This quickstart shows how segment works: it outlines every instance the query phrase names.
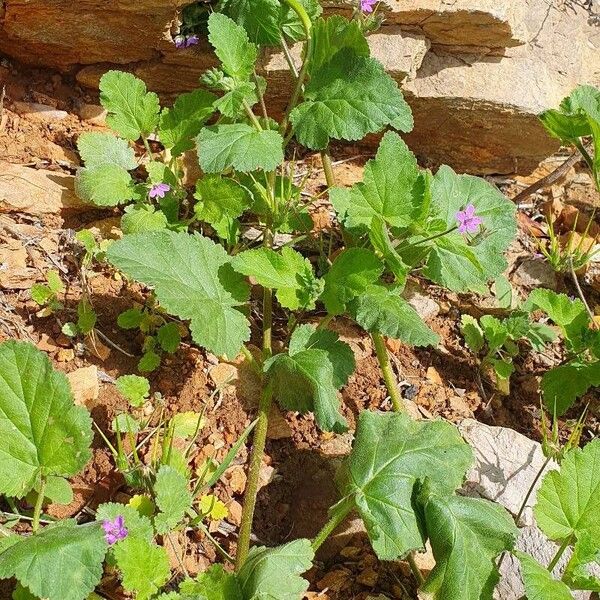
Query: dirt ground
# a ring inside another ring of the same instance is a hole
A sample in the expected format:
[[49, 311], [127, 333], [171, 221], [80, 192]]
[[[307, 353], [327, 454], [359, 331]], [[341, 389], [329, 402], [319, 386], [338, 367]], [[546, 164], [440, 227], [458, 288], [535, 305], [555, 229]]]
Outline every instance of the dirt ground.
[[[98, 315], [97, 338], [74, 341], [61, 333], [61, 324], [70, 319], [83, 290], [79, 268], [80, 247], [74, 240], [74, 231], [91, 226], [110, 236], [117, 221], [112, 211], [89, 210], [42, 212], [33, 207], [25, 212], [0, 211], [0, 340], [15, 338], [31, 341], [50, 356], [58, 369], [70, 373], [95, 365], [102, 383], [96, 396], [85, 401], [97, 425], [113, 440], [109, 423], [127, 404], [113, 383], [119, 375], [135, 373], [143, 339], [116, 326], [117, 315], [135, 303], [144, 304], [145, 289], [126, 283], [106, 266], [96, 266], [88, 276], [92, 303]], [[562, 360], [557, 346], [540, 357], [524, 351], [517, 360], [509, 396], [500, 396], [485, 375], [478, 379], [475, 359], [466, 348], [459, 331], [460, 315], [466, 312], [478, 317], [485, 312], [504, 312], [479, 296], [449, 294], [426, 282], [412, 281], [416, 294], [434, 300], [423, 305], [429, 324], [443, 339], [438, 349], [413, 349], [392, 340], [388, 341], [404, 397], [423, 418], [443, 417], [455, 423], [467, 417], [515, 429], [534, 439], [540, 439], [540, 410], [537, 384], [541, 373]], [[255, 522], [256, 542], [275, 544], [298, 537], [314, 535], [326, 519], [327, 508], [337, 499], [332, 475], [351, 442], [351, 434], [336, 436], [319, 432], [310, 417], [273, 410]], [[6, 62], [0, 66], [0, 91], [5, 84], [5, 99], [0, 114], [0, 179], [6, 163], [73, 175], [77, 169], [76, 138], [84, 131], [101, 129], [89, 106], [99, 103], [95, 92], [83, 90], [63, 74], [25, 69]], [[196, 466], [212, 456], [219, 461], [254, 417], [257, 401], [257, 381], [241, 361], [226, 363], [192, 346], [188, 337], [176, 354], [167, 357], [149, 377], [159, 407], [168, 415], [187, 410], [205, 411], [206, 423], [196, 444]], [[379, 598], [415, 599], [414, 586], [404, 563], [379, 563], [358, 526], [351, 522], [345, 535], [337, 537], [322, 549], [315, 567], [307, 574], [311, 584], [307, 597], [328, 600]], [[523, 267], [537, 253], [536, 242], [530, 231], [541, 223], [542, 204], [550, 200], [562, 205], [573, 205], [587, 215], [600, 203], [583, 171], [577, 165], [562, 180], [524, 200], [520, 207], [520, 236], [510, 250], [508, 276], [516, 291], [524, 297], [540, 281], [528, 276]], [[359, 411], [365, 408], [388, 409], [390, 405], [369, 337], [349, 321], [338, 319], [332, 325], [354, 350], [358, 368], [341, 394], [344, 413], [352, 427]], [[98, 504], [110, 500], [126, 500], [128, 491], [101, 436], [95, 435], [92, 462], [72, 481], [76, 497], [69, 506], [51, 506], [47, 512], [54, 517], [86, 517]], [[216, 493], [229, 507], [229, 518], [216, 526], [214, 533], [227, 551], [234, 552], [245, 481], [245, 447], [218, 485]], [[43, 282], [48, 269], [58, 270], [67, 285], [63, 310], [44, 318], [29, 293], [33, 282]], [[179, 539], [189, 572], [202, 570], [218, 559], [212, 545], [202, 536], [193, 532]], [[367, 156], [363, 148], [346, 147], [334, 153], [339, 184], [346, 185], [360, 179]], [[563, 419], [565, 437], [586, 403], [591, 403], [583, 441], [599, 433], [598, 393], [592, 391]], [[515, 180], [491, 178], [510, 198], [558, 166], [567, 156], [560, 155], [546, 161], [533, 175]], [[317, 156], [305, 156], [298, 164], [299, 170], [309, 170], [311, 191], [324, 190], [324, 179]], [[42, 104], [67, 113], [61, 117], [23, 113], [21, 102]], [[315, 237], [330, 225], [329, 209], [325, 200], [314, 210]], [[582, 278], [591, 305], [597, 306], [600, 282], [592, 270]], [[574, 294], [571, 283], [540, 269], [556, 290]], [[123, 597], [113, 576], [108, 573], [102, 587], [109, 599]], [[282, 329], [284, 314], [275, 314], [275, 332]], [[10, 597], [6, 582], [0, 585], [0, 598]]]

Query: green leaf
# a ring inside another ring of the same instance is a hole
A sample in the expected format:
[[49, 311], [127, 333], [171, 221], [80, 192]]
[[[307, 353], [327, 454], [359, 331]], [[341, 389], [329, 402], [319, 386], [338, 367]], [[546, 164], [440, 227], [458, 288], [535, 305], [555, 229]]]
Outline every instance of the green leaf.
[[136, 196], [135, 184], [130, 174], [122, 166], [111, 164], [105, 164], [92, 168], [84, 168], [79, 170], [75, 179], [75, 193], [83, 200], [99, 206], [109, 207], [133, 200]]
[[41, 530], [38, 534], [23, 538], [2, 553], [0, 563], [0, 580], [14, 577], [37, 597], [49, 600], [80, 600], [90, 594], [100, 581], [103, 571], [103, 563], [107, 547], [102, 530], [98, 524], [77, 526], [74, 521], [68, 520]]
[[588, 363], [575, 360], [546, 371], [542, 377], [541, 384], [544, 402], [550, 412], [559, 416], [563, 415], [572, 405], [592, 387], [600, 385], [600, 361]]
[[247, 31], [226, 15], [218, 13], [212, 13], [208, 20], [209, 41], [214, 48], [217, 56], [221, 62], [224, 72], [236, 81], [247, 81], [254, 72], [258, 51], [257, 46], [249, 41]]
[[210, 118], [214, 111], [213, 105], [217, 98], [214, 94], [202, 89], [198, 89], [192, 92], [179, 95], [172, 108], [163, 108], [160, 118], [158, 133], [160, 140], [164, 146], [171, 149], [172, 156], [179, 156], [185, 152], [194, 148], [194, 139], [200, 132], [204, 123]]
[[196, 215], [199, 219], [207, 222], [212, 225], [220, 222], [225, 218], [237, 218], [251, 205], [251, 197], [248, 190], [232, 179], [222, 177], [219, 173], [205, 176], [197, 180], [195, 198], [199, 201], [194, 208]]
[[372, 284], [379, 280], [384, 268], [382, 262], [371, 250], [364, 248], [349, 248], [344, 250], [336, 257], [330, 269], [324, 277], [324, 288], [321, 298], [329, 314], [336, 315], [345, 312], [347, 303], [363, 293]]
[[518, 531], [510, 514], [501, 506], [490, 501], [454, 495], [443, 495], [432, 492], [426, 482], [420, 494], [420, 499], [423, 504], [426, 525], [436, 563], [422, 588], [424, 592], [432, 594], [435, 600], [479, 600], [483, 598], [492, 598], [494, 588], [499, 578], [495, 560], [500, 553], [513, 547]]
[[404, 132], [412, 130], [413, 122], [411, 111], [396, 83], [385, 71], [383, 65], [373, 58], [358, 55], [353, 49], [345, 48], [333, 56], [330, 61], [312, 72], [304, 92], [304, 101], [293, 109], [289, 116], [295, 135], [300, 144], [315, 150], [325, 149], [332, 139], [352, 141], [360, 140], [370, 133], [377, 133], [389, 125]]
[[377, 216], [372, 219], [369, 230], [369, 239], [374, 249], [383, 259], [387, 267], [395, 277], [398, 284], [403, 285], [406, 281], [409, 272], [412, 268], [404, 262], [392, 243], [386, 223], [381, 217]]
[[138, 371], [148, 373], [153, 371], [159, 367], [161, 360], [161, 356], [152, 350], [147, 350], [142, 356], [138, 362]]
[[481, 327], [490, 352], [494, 352], [503, 346], [509, 337], [509, 332], [505, 324], [498, 319], [490, 315], [483, 315], [480, 320]]
[[258, 96], [256, 92], [256, 85], [251, 82], [243, 82], [235, 85], [235, 88], [229, 91], [215, 101], [214, 106], [221, 114], [231, 119], [236, 120], [245, 115], [246, 108], [244, 105], [245, 102], [250, 107], [258, 102]]
[[266, 248], [261, 248], [245, 251], [235, 256], [232, 263], [233, 268], [238, 272], [254, 278], [262, 287], [276, 290], [277, 299], [283, 307], [293, 310], [300, 308], [314, 308], [314, 302], [320, 291], [319, 285], [313, 271], [310, 261], [291, 248], [286, 246], [279, 252]]
[[382, 139], [375, 159], [369, 160], [365, 166], [363, 181], [356, 184], [350, 189], [333, 188], [330, 192], [330, 199], [337, 213], [348, 228], [363, 226], [370, 227], [374, 218], [378, 217], [386, 223], [395, 227], [406, 227], [415, 220], [422, 201], [419, 191], [419, 170], [416, 159], [404, 142], [396, 133], [387, 132]]
[[110, 71], [103, 75], [100, 81], [100, 101], [103, 107], [108, 111], [107, 124], [120, 135], [128, 140], [135, 141], [142, 136], [147, 136], [152, 133], [158, 124], [160, 106], [158, 96], [151, 92], [147, 92], [145, 83], [128, 72]]
[[443, 221], [449, 230], [457, 225], [455, 214], [469, 204], [474, 205], [477, 214], [483, 221], [485, 232], [474, 244], [469, 245], [465, 237], [456, 232], [435, 239], [432, 243], [424, 274], [433, 281], [454, 291], [472, 291], [483, 290], [486, 283], [501, 274], [506, 267], [505, 252], [516, 234], [515, 206], [494, 187], [483, 179], [467, 175], [457, 175], [450, 167], [442, 166], [433, 178], [431, 206], [432, 216]]
[[589, 568], [593, 566], [597, 569], [600, 564], [600, 543], [597, 538], [593, 538], [589, 531], [584, 531], [575, 544], [574, 551], [565, 569], [562, 579], [571, 589], [578, 590], [586, 590], [600, 592], [600, 578], [590, 572]]
[[126, 330], [139, 328], [142, 322], [144, 315], [141, 309], [137, 308], [132, 308], [126, 310], [119, 314], [117, 318], [117, 322], [118, 326]]
[[[46, 485], [44, 491], [44, 496], [52, 502], [56, 504], [60, 504], [65, 505], [70, 504], [73, 500], [73, 491], [70, 482], [65, 478], [53, 476], [48, 476], [46, 480]], [[36, 485], [35, 489], [39, 494], [39, 486]]]
[[478, 354], [484, 347], [484, 341], [483, 332], [476, 319], [469, 315], [463, 314], [461, 317], [461, 332], [469, 349], [475, 354]]
[[340, 474], [338, 483], [343, 496], [352, 499], [365, 524], [373, 548], [380, 560], [395, 560], [406, 555], [410, 551], [421, 548], [425, 545], [423, 520], [420, 513], [414, 510], [415, 484], [426, 477], [430, 480], [431, 489], [441, 494], [451, 494], [461, 485], [466, 472], [473, 460], [472, 452], [453, 425], [443, 421], [414, 421], [406, 414], [363, 411], [359, 417], [353, 448]]
[[239, 572], [238, 579], [244, 600], [299, 600], [308, 588], [308, 581], [302, 578], [301, 574], [311, 569], [314, 556], [310, 541], [306, 539], [298, 539], [281, 546], [273, 548], [255, 547], [251, 549], [248, 558]]
[[[127, 538], [139, 538], [151, 543], [155, 534], [149, 518], [140, 514], [136, 509], [131, 506], [117, 503], [105, 503], [98, 506], [96, 513], [96, 521], [101, 522], [105, 520], [113, 521], [119, 516], [124, 517], [124, 524], [128, 533]], [[123, 543], [121, 541], [116, 544]]]
[[77, 308], [78, 317], [77, 324], [78, 330], [83, 334], [88, 334], [94, 329], [97, 319], [97, 315], [89, 301], [85, 299], [79, 301]]
[[142, 428], [140, 421], [128, 413], [123, 413], [115, 415], [117, 416], [111, 421], [111, 429], [113, 432], [137, 434]]
[[204, 426], [205, 421], [201, 414], [194, 412], [189, 411], [178, 413], [172, 417], [171, 422], [173, 429], [173, 436], [177, 438], [187, 439], [193, 437]]
[[121, 229], [125, 235], [161, 230], [166, 228], [168, 224], [167, 218], [163, 212], [148, 204], [139, 204], [137, 205], [130, 205], [125, 208], [125, 212], [121, 219]]
[[510, 378], [510, 377], [514, 371], [514, 366], [510, 360], [504, 360], [492, 358], [490, 362], [498, 378], [506, 380]]
[[79, 152], [84, 163], [87, 168], [93, 168], [108, 164], [116, 165], [128, 171], [138, 167], [133, 148], [130, 148], [126, 140], [121, 139], [109, 133], [93, 132], [84, 132], [78, 138], [77, 145]]
[[278, 0], [220, 0], [217, 6], [217, 10], [226, 14], [245, 29], [251, 41], [261, 46], [280, 45], [280, 34], [279, 23], [281, 6]]
[[156, 496], [156, 503], [161, 512], [155, 518], [155, 526], [158, 533], [163, 534], [176, 527], [183, 519], [187, 510], [191, 508], [192, 504], [192, 497], [191, 493], [188, 489], [188, 481], [184, 476], [174, 469], [163, 464], [160, 468], [157, 474], [154, 489]]
[[157, 332], [157, 339], [159, 344], [164, 351], [170, 353], [174, 353], [178, 348], [181, 342], [181, 336], [178, 325], [172, 322], [162, 325]]
[[64, 374], [54, 370], [47, 356], [32, 345], [24, 342], [8, 341], [0, 345], [0, 493], [9, 496], [21, 497], [30, 491], [41, 476], [54, 475], [68, 477], [78, 473], [92, 456], [89, 449], [92, 439], [91, 420], [86, 408], [75, 406], [68, 380]]
[[339, 402], [336, 390], [344, 386], [355, 367], [354, 355], [349, 346], [339, 340], [337, 334], [328, 330], [318, 330], [309, 324], [297, 327], [290, 340], [288, 354], [278, 354], [266, 362], [264, 368], [273, 383], [275, 396], [285, 409], [303, 412], [314, 412], [317, 423], [321, 429], [328, 431], [342, 432], [347, 429], [347, 423], [339, 411]]
[[48, 284], [49, 289], [55, 294], [62, 293], [65, 289], [64, 283], [63, 283], [59, 273], [53, 270], [47, 271], [46, 277]]
[[143, 283], [154, 287], [157, 299], [166, 311], [182, 319], [190, 319], [192, 337], [195, 342], [218, 355], [223, 354], [235, 356], [244, 342], [248, 341], [250, 334], [249, 324], [245, 316], [235, 308], [248, 299], [248, 287], [240, 276], [231, 269], [230, 260], [223, 248], [210, 240], [197, 234], [178, 233], [163, 231], [130, 235], [112, 244], [107, 253], [108, 260], [131, 277]]
[[412, 306], [395, 291], [377, 283], [368, 287], [363, 293], [350, 303], [349, 308], [350, 313], [357, 323], [367, 331], [378, 333], [400, 340], [415, 346], [437, 345], [439, 341], [439, 336], [429, 329]]
[[31, 297], [34, 302], [41, 306], [45, 305], [54, 298], [55, 294], [47, 285], [41, 284], [33, 284], [31, 291]]
[[552, 471], [546, 475], [537, 495], [537, 503], [534, 508], [537, 524], [546, 536], [559, 544], [568, 539], [580, 538], [586, 533], [596, 540], [600, 539], [600, 471], [600, 440], [595, 439], [582, 449], [576, 448], [567, 452], [561, 464], [560, 471]]
[[211, 565], [205, 572], [199, 574], [195, 580], [187, 580], [183, 582], [180, 587], [180, 592], [186, 597], [192, 597], [198, 600], [244, 600], [237, 578], [235, 574], [226, 572], [220, 564]]
[[122, 574], [122, 583], [125, 590], [136, 593], [136, 600], [147, 600], [159, 591], [162, 586], [167, 582], [170, 576], [169, 560], [164, 548], [156, 545], [141, 537], [134, 536], [128, 537], [116, 544], [113, 551], [117, 566]]
[[283, 160], [283, 139], [278, 132], [271, 130], [258, 131], [251, 126], [243, 123], [218, 125], [203, 128], [197, 139], [198, 153], [201, 168], [206, 173], [219, 173], [230, 168], [243, 172], [249, 172], [261, 169], [268, 172], [274, 170]]
[[530, 556], [521, 552], [514, 552], [521, 564], [521, 572], [525, 588], [526, 595], [528, 600], [572, 600], [572, 596], [567, 586], [562, 582], [554, 579], [551, 573]]
[[142, 406], [148, 397], [150, 392], [150, 384], [147, 378], [131, 374], [133, 375], [124, 375], [117, 378], [116, 383], [117, 388], [122, 395], [129, 401], [132, 406], [137, 407]]
[[[281, 7], [280, 24], [281, 29], [286, 38], [293, 42], [305, 40], [306, 35], [303, 25], [296, 12], [286, 4], [282, 3]], [[320, 16], [323, 10], [318, 0], [299, 0], [312, 23]]]

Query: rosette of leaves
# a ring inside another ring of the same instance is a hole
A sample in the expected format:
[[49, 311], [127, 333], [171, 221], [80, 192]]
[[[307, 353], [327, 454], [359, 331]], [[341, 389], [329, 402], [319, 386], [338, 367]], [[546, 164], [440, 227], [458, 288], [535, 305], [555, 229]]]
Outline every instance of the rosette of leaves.
[[541, 386], [544, 402], [550, 412], [559, 416], [565, 413], [579, 397], [583, 396], [590, 388], [600, 385], [600, 332], [592, 322], [582, 301], [578, 299], [572, 300], [568, 296], [545, 289], [537, 289], [530, 294], [526, 306], [530, 310], [542, 310], [560, 330], [567, 354], [567, 360], [560, 365], [549, 370], [542, 377]]
[[473, 459], [472, 452], [453, 425], [442, 421], [419, 422], [402, 413], [381, 413], [365, 411], [360, 414], [353, 448], [338, 474], [338, 486], [344, 498], [330, 510], [333, 517], [357, 510], [364, 523], [373, 548], [381, 560], [394, 560], [405, 557], [409, 552], [422, 550], [429, 538], [436, 564], [421, 588], [437, 600], [473, 600], [490, 599], [499, 575], [495, 559], [500, 553], [513, 547], [517, 531], [512, 518], [503, 508], [489, 501], [465, 497], [456, 494]]

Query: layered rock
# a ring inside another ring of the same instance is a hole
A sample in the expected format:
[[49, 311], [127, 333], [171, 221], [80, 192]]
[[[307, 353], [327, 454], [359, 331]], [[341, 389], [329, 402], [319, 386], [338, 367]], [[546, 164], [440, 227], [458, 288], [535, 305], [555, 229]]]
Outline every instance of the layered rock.
[[[580, 83], [600, 84], [600, 28], [588, 23], [589, 14], [578, 5], [542, 0], [381, 0], [386, 19], [381, 30], [369, 37], [373, 53], [403, 88], [415, 115], [415, 128], [406, 140], [426, 164], [448, 163], [457, 170], [478, 173], [527, 173], [558, 147], [538, 123], [537, 113], [556, 104]], [[160, 93], [167, 102], [179, 93], [196, 88], [200, 74], [216, 62], [205, 40], [197, 47], [177, 51], [172, 42], [181, 9], [191, 0], [82, 0], [76, 4], [67, 0], [4, 0], [4, 15], [0, 8], [0, 52], [30, 63], [77, 69], [77, 80], [84, 85], [94, 87], [108, 68], [125, 68], [145, 80], [149, 88]], [[283, 54], [273, 52], [263, 57], [262, 71], [269, 80], [269, 101], [281, 111], [289, 95], [291, 80]], [[342, 0], [325, 0], [326, 10], [351, 13], [351, 4]]]

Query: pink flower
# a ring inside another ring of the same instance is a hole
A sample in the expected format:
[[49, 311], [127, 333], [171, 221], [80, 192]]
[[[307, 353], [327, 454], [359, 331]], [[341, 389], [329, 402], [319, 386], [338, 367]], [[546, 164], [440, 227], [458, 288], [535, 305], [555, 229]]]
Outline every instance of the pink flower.
[[197, 45], [200, 41], [198, 36], [194, 34], [195, 35], [188, 36], [186, 42], [185, 46], [188, 47], [195, 45]]
[[186, 40], [185, 36], [179, 35], [174, 38], [174, 43], [177, 49], [178, 48], [185, 48], [186, 46]]
[[128, 531], [125, 527], [123, 516], [119, 515], [112, 521], [108, 519], [104, 520], [102, 526], [104, 530], [106, 542], [110, 545], [114, 544], [118, 541], [125, 539], [128, 535]]
[[164, 183], [160, 183], [152, 186], [149, 192], [149, 196], [151, 199], [158, 198], [164, 198], [166, 193], [170, 191], [171, 189], [170, 185]]
[[483, 222], [481, 218], [475, 215], [475, 208], [473, 204], [468, 204], [463, 211], [458, 211], [455, 216], [458, 226], [458, 231], [463, 234], [466, 233], [476, 233], [479, 227]]
[[360, 10], [365, 13], [372, 13], [373, 11], [373, 7], [377, 4], [378, 0], [360, 0]]

